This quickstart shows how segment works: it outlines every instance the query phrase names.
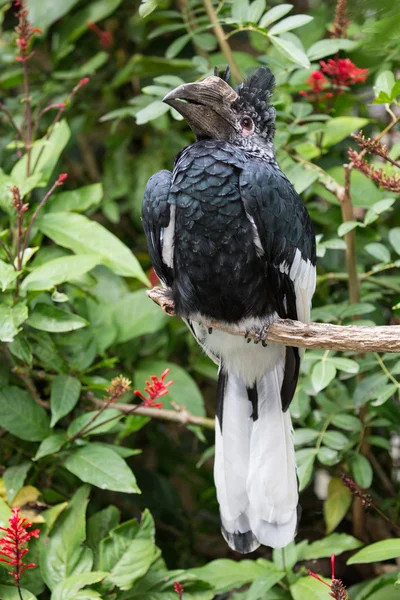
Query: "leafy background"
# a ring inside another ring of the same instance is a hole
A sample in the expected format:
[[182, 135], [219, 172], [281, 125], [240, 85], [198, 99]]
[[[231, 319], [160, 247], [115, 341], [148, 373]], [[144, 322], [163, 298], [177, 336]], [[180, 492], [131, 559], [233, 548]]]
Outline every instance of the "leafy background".
[[[400, 554], [400, 544], [394, 522], [398, 516], [399, 362], [397, 354], [359, 356], [328, 351], [307, 351], [302, 367], [302, 376], [292, 405], [303, 514], [296, 542], [280, 552], [262, 548], [244, 560], [230, 551], [221, 537], [212, 471], [213, 435], [209, 421], [190, 427], [108, 407], [90, 433], [74, 437], [92, 417], [111, 380], [122, 372], [140, 390], [145, 380], [169, 367], [174, 384], [164, 399], [166, 410], [174, 410], [173, 402], [199, 418], [215, 415], [216, 371], [178, 319], [168, 319], [145, 295], [152, 274], [140, 220], [141, 199], [147, 179], [159, 169], [172, 167], [174, 155], [194, 138], [178, 114], [160, 101], [167, 91], [183, 82], [201, 78], [227, 65], [210, 22], [209, 3], [190, 0], [64, 0], [27, 0], [30, 21], [40, 29], [29, 64], [33, 109], [64, 101], [81, 78], [91, 79], [73, 98], [43, 146], [55, 113], [48, 110], [41, 119], [34, 154], [41, 157], [33, 175], [26, 177], [26, 163], [4, 110], [1, 116], [0, 239], [14, 253], [16, 218], [10, 195], [11, 185], [18, 185], [30, 217], [60, 172], [69, 174], [63, 188], [57, 187], [35, 222], [20, 274], [10, 263], [3, 246], [0, 250], [0, 413], [2, 464], [0, 520], [4, 527], [15, 505], [41, 529], [40, 539], [31, 541], [29, 558], [40, 566], [22, 575], [23, 599], [82, 600], [88, 598], [172, 600], [174, 580], [185, 586], [184, 599], [313, 600], [329, 598], [329, 589], [307, 575], [306, 567], [329, 576], [328, 556], [338, 554], [337, 575], [345, 579], [352, 600], [390, 600], [398, 596], [396, 562]], [[392, 119], [386, 107], [397, 114], [400, 12], [390, 0], [354, 2], [349, 5], [347, 38], [332, 39], [328, 34], [336, 7], [329, 1], [266, 4], [264, 0], [211, 3], [227, 34], [234, 76], [266, 63], [276, 73], [277, 153], [279, 163], [306, 203], [318, 235], [318, 282], [312, 318], [320, 322], [381, 325], [398, 322], [400, 233], [395, 193], [380, 188], [355, 169], [350, 182], [356, 220], [344, 224], [334, 187], [343, 183], [347, 149], [355, 145], [349, 134], [362, 128], [367, 135], [377, 135]], [[19, 126], [24, 113], [23, 68], [15, 58], [15, 11], [8, 2], [0, 1], [1, 99]], [[349, 87], [329, 101], [313, 102], [298, 93], [307, 89], [310, 72], [320, 69], [319, 60], [348, 56], [359, 68], [368, 68], [368, 81]], [[361, 301], [349, 304], [344, 237], [355, 229]], [[374, 504], [390, 518], [389, 522], [372, 509], [368, 513], [339, 478], [343, 471], [372, 496]], [[0, 569], [0, 596], [6, 600], [18, 597], [5, 567]], [[400, 156], [399, 136], [395, 127], [385, 139], [393, 161]], [[372, 160], [392, 175], [395, 167]]]

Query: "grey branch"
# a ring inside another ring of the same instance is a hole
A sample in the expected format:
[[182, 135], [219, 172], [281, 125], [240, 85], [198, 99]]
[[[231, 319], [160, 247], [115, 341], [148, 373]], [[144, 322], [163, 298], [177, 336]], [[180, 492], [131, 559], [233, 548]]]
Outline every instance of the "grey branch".
[[[287, 319], [278, 319], [270, 327], [268, 334], [267, 341], [295, 347], [333, 350], [340, 351], [352, 351], [360, 353], [371, 352], [400, 352], [400, 326], [358, 326], [354, 325], [344, 326], [322, 323], [304, 323]], [[168, 295], [168, 291], [156, 286], [147, 292], [148, 297], [158, 304], [165, 313], [171, 316], [175, 314], [173, 301]], [[205, 327], [218, 329], [237, 336], [245, 336], [245, 331], [234, 325], [221, 324], [212, 320], [201, 321]]]

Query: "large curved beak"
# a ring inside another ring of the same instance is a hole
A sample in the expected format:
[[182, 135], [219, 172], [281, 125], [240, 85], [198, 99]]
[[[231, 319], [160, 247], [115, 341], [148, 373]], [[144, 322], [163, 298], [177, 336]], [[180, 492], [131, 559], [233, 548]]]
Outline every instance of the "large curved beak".
[[163, 101], [173, 107], [182, 115], [194, 132], [198, 139], [227, 139], [235, 126], [235, 116], [231, 105], [239, 96], [222, 78], [211, 76], [202, 81], [182, 85], [172, 91], [164, 97]]

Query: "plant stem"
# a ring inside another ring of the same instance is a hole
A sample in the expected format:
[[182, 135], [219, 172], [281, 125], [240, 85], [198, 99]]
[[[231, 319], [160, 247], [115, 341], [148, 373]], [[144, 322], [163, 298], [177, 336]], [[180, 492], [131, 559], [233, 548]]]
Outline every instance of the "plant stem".
[[232, 74], [238, 84], [243, 81], [243, 78], [233, 56], [229, 43], [226, 41], [224, 31], [220, 23], [217, 15], [215, 11], [211, 0], [203, 0], [203, 4], [207, 13], [214, 30], [216, 36], [221, 50], [229, 65], [231, 69]]
[[13, 258], [10, 252], [6, 246], [3, 240], [0, 240], [0, 246], [2, 246], [11, 265], [13, 266], [14, 270], [17, 270], [16, 266], [15, 266]]
[[25, 116], [26, 130], [25, 147], [27, 155], [27, 159], [26, 174], [28, 178], [31, 173], [31, 165], [32, 139], [32, 117], [31, 102], [29, 82], [27, 59], [23, 63], [24, 88], [26, 105], [25, 110]]

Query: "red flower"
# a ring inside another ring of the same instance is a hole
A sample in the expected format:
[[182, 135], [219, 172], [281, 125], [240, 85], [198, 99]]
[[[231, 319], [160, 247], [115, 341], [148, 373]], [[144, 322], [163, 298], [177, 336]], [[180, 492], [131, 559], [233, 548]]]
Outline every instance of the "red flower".
[[320, 98], [320, 94], [324, 92], [326, 84], [330, 83], [321, 71], [314, 71], [306, 81], [306, 82], [310, 87], [310, 91], [300, 91], [299, 94], [313, 101], [320, 101], [327, 98], [332, 97], [332, 92], [327, 92], [322, 96]]
[[87, 24], [88, 28], [95, 32], [99, 39], [99, 42], [101, 46], [105, 49], [109, 49], [112, 44], [112, 36], [111, 32], [104, 31], [98, 27], [95, 23], [89, 22]]
[[56, 185], [59, 186], [63, 185], [64, 181], [68, 178], [68, 174], [67, 173], [63, 173], [59, 175], [57, 180]]
[[347, 59], [328, 59], [328, 62], [320, 61], [320, 64], [323, 72], [330, 76], [334, 81], [337, 86], [348, 86], [353, 85], [358, 82], [364, 82], [368, 74], [368, 69], [359, 69], [350, 59], [346, 58]]
[[20, 578], [24, 571], [37, 566], [32, 563], [27, 564], [22, 559], [28, 552], [27, 544], [32, 537], [38, 538], [40, 531], [36, 529], [29, 532], [26, 530], [33, 525], [19, 514], [19, 508], [12, 508], [12, 515], [9, 520], [9, 527], [5, 528], [0, 527], [6, 534], [0, 541], [0, 554], [4, 556], [0, 558], [1, 561], [15, 568], [8, 573], [14, 578], [17, 585], [20, 586]]
[[183, 587], [179, 582], [175, 581], [174, 584], [174, 592], [178, 594], [180, 599], [181, 599], [184, 592], [184, 588]]
[[145, 382], [147, 387], [144, 388], [144, 391], [149, 395], [146, 398], [140, 391], [136, 390], [133, 393], [138, 396], [142, 399], [144, 406], [156, 408], [162, 408], [163, 404], [161, 403], [155, 403], [155, 400], [167, 394], [170, 391], [166, 388], [174, 383], [172, 380], [164, 384], [165, 377], [169, 374], [170, 370], [168, 367], [161, 375], [160, 379], [156, 376], [151, 376], [152, 384], [148, 381]]
[[331, 591], [330, 596], [335, 600], [349, 600], [346, 589], [344, 585], [341, 580], [335, 578], [335, 556], [333, 553], [331, 556], [331, 570], [332, 568], [331, 577], [332, 581], [330, 585], [324, 581], [317, 575], [309, 570], [309, 576], [311, 576], [330, 588]]

